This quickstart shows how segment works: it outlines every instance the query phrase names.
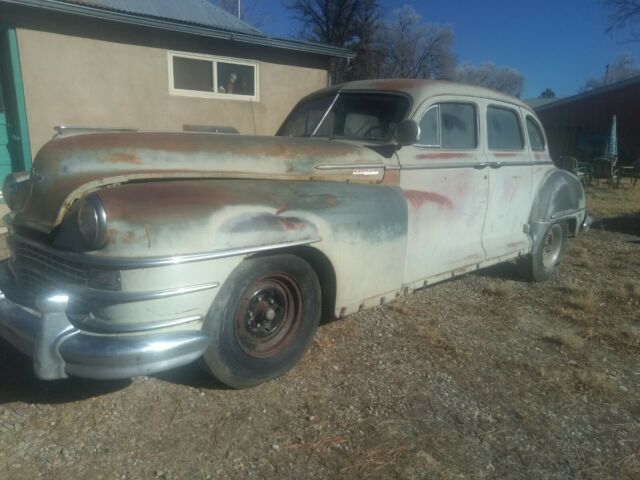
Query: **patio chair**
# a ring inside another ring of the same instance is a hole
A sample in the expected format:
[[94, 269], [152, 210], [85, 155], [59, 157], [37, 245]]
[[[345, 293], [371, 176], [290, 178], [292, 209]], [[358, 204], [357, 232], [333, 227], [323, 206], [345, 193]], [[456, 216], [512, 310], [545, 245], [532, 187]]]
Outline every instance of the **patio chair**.
[[596, 180], [596, 185], [599, 185], [601, 180], [605, 180], [605, 183], [613, 187], [617, 187], [619, 184], [619, 178], [618, 171], [615, 165], [615, 159], [608, 157], [598, 157], [593, 162], [593, 173], [592, 178]]
[[585, 166], [580, 166], [576, 158], [571, 156], [560, 156], [557, 163], [558, 168], [571, 172], [575, 175], [586, 185], [591, 183], [591, 172], [589, 167]]
[[640, 177], [640, 159], [638, 159], [631, 165], [634, 167], [632, 175], [633, 180], [632, 182], [634, 189], [637, 182]]

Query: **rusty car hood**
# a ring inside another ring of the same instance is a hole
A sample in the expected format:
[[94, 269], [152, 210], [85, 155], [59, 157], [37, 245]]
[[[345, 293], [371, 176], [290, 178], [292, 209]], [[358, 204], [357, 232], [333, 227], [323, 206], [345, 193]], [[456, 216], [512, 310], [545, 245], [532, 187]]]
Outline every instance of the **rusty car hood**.
[[194, 178], [222, 178], [345, 181], [357, 183], [379, 183], [384, 176], [383, 157], [371, 149], [346, 142], [322, 139], [279, 137], [264, 137], [183, 132], [135, 132], [86, 134], [54, 139], [42, 148], [35, 159], [31, 177], [32, 191], [30, 199], [23, 209], [15, 214], [14, 223], [24, 225], [46, 233], [58, 225], [71, 205], [86, 193], [110, 186], [136, 181]]

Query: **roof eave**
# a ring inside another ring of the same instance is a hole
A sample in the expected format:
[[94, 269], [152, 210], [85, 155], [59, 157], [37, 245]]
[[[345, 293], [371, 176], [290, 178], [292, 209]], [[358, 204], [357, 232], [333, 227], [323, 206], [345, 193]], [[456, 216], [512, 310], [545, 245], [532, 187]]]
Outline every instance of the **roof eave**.
[[570, 103], [613, 91], [633, 85], [637, 83], [640, 84], [640, 76], [635, 76], [625, 80], [614, 83], [588, 91], [584, 92], [568, 97], [564, 97], [552, 102], [550, 102], [534, 108], [536, 112], [544, 111], [548, 109], [555, 108]]
[[85, 16], [103, 20], [172, 31], [248, 44], [328, 56], [351, 59], [355, 57], [355, 53], [342, 48], [325, 45], [294, 41], [219, 29], [186, 23], [107, 10], [81, 5], [51, 0], [0, 0], [0, 3], [11, 4], [30, 7], [62, 13]]

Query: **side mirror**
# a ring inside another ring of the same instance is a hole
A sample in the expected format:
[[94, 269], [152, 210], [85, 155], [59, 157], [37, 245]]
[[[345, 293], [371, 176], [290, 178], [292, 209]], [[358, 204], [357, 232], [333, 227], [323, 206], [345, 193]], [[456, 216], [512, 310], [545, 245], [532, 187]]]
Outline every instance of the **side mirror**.
[[394, 139], [399, 147], [412, 145], [416, 143], [420, 136], [420, 126], [415, 120], [407, 119], [400, 122], [396, 127], [394, 134]]

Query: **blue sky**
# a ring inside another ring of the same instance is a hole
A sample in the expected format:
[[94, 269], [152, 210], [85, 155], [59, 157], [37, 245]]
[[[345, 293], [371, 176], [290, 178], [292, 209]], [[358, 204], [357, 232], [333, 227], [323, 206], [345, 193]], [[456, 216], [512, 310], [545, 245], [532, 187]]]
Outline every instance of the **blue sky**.
[[[537, 97], [546, 87], [552, 88], [558, 96], [575, 94], [587, 78], [603, 76], [606, 63], [613, 62], [619, 53], [629, 53], [640, 63], [640, 43], [624, 43], [625, 37], [621, 33], [613, 37], [604, 33], [606, 27], [607, 11], [595, 0], [467, 0], [379, 0], [386, 13], [408, 3], [428, 21], [452, 25], [456, 36], [454, 48], [460, 63], [467, 62], [476, 64], [491, 61], [498, 65], [514, 67], [524, 74], [526, 80], [523, 98]], [[291, 17], [290, 13], [282, 7], [281, 0], [262, 0], [269, 17], [261, 27], [264, 32], [295, 37], [300, 27]]]

